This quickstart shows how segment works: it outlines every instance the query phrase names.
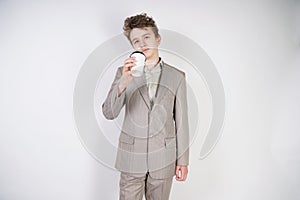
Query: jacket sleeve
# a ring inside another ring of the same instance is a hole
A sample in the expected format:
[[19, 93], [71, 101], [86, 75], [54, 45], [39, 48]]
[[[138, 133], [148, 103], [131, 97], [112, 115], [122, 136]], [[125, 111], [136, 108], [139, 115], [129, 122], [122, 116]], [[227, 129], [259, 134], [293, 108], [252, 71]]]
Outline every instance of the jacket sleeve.
[[125, 90], [119, 95], [118, 94], [118, 88], [119, 84], [122, 74], [122, 69], [120, 66], [117, 71], [115, 77], [107, 96], [106, 99], [102, 105], [102, 111], [106, 119], [107, 119], [111, 120], [116, 118], [119, 114], [121, 110], [125, 103], [125, 97], [126, 99]]
[[187, 94], [185, 75], [182, 79], [176, 92], [175, 102], [174, 107], [174, 116], [176, 131], [177, 154], [176, 166], [177, 165], [188, 165], [189, 163], [189, 134], [188, 115]]

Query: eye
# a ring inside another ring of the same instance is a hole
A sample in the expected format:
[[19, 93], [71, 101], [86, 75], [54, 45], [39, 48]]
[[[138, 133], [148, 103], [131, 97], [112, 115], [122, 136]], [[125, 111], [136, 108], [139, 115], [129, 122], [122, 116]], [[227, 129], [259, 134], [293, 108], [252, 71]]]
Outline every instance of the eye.
[[140, 40], [137, 40], [133, 41], [133, 44], [137, 44], [139, 41]]

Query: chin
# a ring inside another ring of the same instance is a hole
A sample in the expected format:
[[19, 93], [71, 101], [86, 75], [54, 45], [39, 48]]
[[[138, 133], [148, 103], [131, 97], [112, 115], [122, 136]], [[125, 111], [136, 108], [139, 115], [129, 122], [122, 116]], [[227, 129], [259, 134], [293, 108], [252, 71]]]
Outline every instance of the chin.
[[151, 58], [152, 54], [150, 50], [147, 50], [143, 52], [145, 54], [146, 58], [147, 59]]

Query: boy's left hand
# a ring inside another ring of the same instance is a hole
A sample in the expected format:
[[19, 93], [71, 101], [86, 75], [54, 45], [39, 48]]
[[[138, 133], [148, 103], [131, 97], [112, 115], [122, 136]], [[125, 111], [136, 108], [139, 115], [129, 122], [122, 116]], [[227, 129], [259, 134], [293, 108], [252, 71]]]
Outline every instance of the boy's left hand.
[[188, 171], [188, 166], [176, 166], [176, 180], [179, 181], [185, 181], [187, 177]]

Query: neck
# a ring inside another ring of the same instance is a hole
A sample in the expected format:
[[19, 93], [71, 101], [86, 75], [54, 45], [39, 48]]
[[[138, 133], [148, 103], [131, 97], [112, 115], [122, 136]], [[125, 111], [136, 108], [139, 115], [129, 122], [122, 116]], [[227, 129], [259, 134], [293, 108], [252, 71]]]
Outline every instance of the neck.
[[157, 57], [151, 58], [146, 60], [145, 65], [149, 70], [156, 66], [159, 62], [159, 56], [155, 56]]

